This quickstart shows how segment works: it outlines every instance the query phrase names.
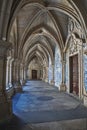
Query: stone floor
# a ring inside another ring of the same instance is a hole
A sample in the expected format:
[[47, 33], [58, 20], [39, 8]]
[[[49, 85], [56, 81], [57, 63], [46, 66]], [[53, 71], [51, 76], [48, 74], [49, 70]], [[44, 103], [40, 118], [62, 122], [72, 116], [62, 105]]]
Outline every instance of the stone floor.
[[23, 92], [21, 93], [17, 93], [13, 98], [13, 118], [9, 121], [0, 125], [0, 130], [87, 130], [87, 108], [83, 106], [82, 102], [76, 98], [67, 94], [68, 93], [59, 92], [57, 87], [52, 86], [47, 83], [45, 83], [42, 81], [27, 81], [27, 82], [23, 88]]

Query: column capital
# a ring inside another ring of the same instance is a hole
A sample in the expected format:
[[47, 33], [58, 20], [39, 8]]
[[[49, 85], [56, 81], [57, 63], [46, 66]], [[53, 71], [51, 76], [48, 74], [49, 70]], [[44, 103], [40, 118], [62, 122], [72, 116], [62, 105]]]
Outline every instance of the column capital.
[[8, 49], [11, 48], [11, 43], [6, 41], [0, 40], [0, 58], [4, 58], [2, 57], [6, 56], [7, 52]]

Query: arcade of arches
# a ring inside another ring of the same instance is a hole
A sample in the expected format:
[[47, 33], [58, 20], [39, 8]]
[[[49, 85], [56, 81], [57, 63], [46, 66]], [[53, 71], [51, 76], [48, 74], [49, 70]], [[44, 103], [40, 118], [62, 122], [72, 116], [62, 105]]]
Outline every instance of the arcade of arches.
[[[0, 0], [0, 103], [3, 105], [0, 105], [0, 115], [4, 110], [4, 116], [11, 113], [11, 99], [13, 94], [22, 90], [22, 86], [28, 79], [32, 80], [42, 80], [48, 83], [57, 87], [59, 91], [66, 91], [67, 93], [71, 93], [78, 96], [80, 100], [83, 100], [84, 105], [87, 105], [87, 14], [87, 0], [78, 0], [80, 1], [72, 0]], [[1, 114], [0, 119], [1, 120], [4, 118]]]

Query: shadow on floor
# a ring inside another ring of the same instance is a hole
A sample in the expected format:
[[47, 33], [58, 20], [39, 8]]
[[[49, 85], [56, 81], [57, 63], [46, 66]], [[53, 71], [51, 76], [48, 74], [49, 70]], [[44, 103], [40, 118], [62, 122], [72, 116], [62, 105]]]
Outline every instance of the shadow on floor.
[[[14, 115], [13, 115], [11, 119], [3, 123], [0, 123], [0, 130], [25, 130], [25, 125], [26, 125], [21, 119]], [[30, 127], [28, 130], [32, 130]]]

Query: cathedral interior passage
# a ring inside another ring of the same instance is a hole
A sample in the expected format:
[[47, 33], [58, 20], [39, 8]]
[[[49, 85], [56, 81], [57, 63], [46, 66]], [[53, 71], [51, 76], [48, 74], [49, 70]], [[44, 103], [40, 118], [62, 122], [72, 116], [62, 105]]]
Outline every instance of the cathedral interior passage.
[[87, 130], [87, 120], [86, 122], [87, 114], [87, 0], [0, 0], [0, 130], [30, 130], [55, 130]]

